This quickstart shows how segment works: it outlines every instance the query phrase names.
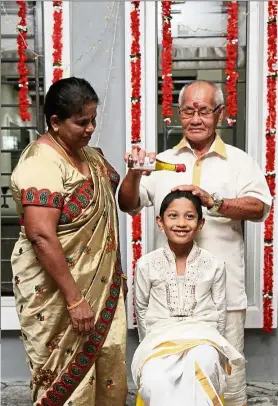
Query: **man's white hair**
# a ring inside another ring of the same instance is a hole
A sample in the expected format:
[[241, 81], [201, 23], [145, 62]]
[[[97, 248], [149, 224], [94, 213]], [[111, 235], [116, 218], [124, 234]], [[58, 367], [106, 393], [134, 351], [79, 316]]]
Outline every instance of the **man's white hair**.
[[225, 104], [224, 103], [224, 98], [223, 93], [221, 88], [217, 86], [214, 82], [210, 81], [202, 80], [196, 80], [184, 85], [179, 94], [179, 100], [178, 100], [180, 108], [182, 104], [185, 91], [188, 87], [196, 83], [197, 84], [206, 84], [212, 87], [215, 91], [215, 104], [216, 106]]

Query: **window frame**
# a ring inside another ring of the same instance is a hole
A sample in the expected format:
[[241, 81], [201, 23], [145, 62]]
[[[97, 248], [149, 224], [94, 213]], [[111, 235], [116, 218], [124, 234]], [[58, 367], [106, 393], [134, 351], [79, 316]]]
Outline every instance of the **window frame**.
[[[52, 2], [43, 2], [43, 11], [44, 37], [45, 79], [44, 83], [45, 85], [45, 94], [52, 82], [53, 71], [52, 60], [52, 48], [48, 45], [52, 43], [53, 12], [53, 7]], [[3, 296], [1, 299], [1, 330], [20, 330], [20, 326], [15, 306], [15, 300], [14, 296]], [[70, 2], [63, 2], [63, 34], [62, 38], [63, 46], [63, 64], [66, 68], [63, 74], [63, 78], [70, 76], [71, 59], [70, 44]]]

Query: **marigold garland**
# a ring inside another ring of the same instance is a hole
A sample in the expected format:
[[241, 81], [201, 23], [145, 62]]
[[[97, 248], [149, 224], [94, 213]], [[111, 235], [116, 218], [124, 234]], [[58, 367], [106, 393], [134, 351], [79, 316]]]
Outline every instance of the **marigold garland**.
[[164, 122], [167, 124], [171, 124], [172, 110], [172, 105], [173, 99], [172, 92], [173, 88], [172, 71], [172, 46], [173, 40], [171, 30], [171, 9], [172, 1], [162, 1], [162, 51], [161, 55], [162, 77], [162, 114], [164, 118]]
[[17, 5], [19, 6], [18, 12], [18, 16], [20, 19], [19, 23], [17, 26], [18, 34], [17, 38], [18, 52], [19, 61], [18, 62], [18, 68], [19, 78], [18, 82], [19, 90], [18, 98], [19, 102], [19, 112], [20, 118], [24, 121], [31, 121], [31, 114], [27, 110], [30, 104], [28, 96], [29, 85], [28, 80], [28, 69], [26, 65], [27, 56], [25, 52], [28, 47], [27, 42], [27, 32], [28, 30], [26, 20], [26, 14], [27, 10], [26, 1], [23, 1], [17, 1]]
[[[268, 8], [267, 43], [267, 64], [268, 68], [267, 81], [267, 103], [268, 113], [266, 121], [266, 163], [265, 167], [266, 173], [266, 178], [272, 197], [276, 196], [275, 162], [276, 152], [276, 138], [277, 116], [276, 108], [277, 92], [277, 1], [268, 1]], [[273, 202], [270, 213], [264, 224], [264, 267], [263, 306], [263, 330], [268, 333], [272, 333], [273, 319], [273, 277], [274, 255], [273, 245], [274, 229], [274, 204]]]
[[63, 19], [63, 1], [53, 1], [53, 31], [52, 37], [53, 45], [53, 54], [52, 52], [53, 60], [53, 78], [52, 82], [54, 83], [58, 80], [62, 79], [63, 75], [62, 62], [62, 54], [63, 46], [62, 37], [63, 25], [62, 27]]
[[237, 109], [237, 81], [239, 75], [237, 71], [238, 42], [238, 2], [229, 1], [227, 8], [228, 17], [227, 28], [227, 34], [226, 57], [226, 70], [225, 72], [227, 77], [226, 82], [227, 115], [227, 120], [229, 125], [232, 126], [236, 123]]
[[[140, 41], [140, 1], [132, 1], [131, 3], [134, 7], [130, 14], [131, 34], [132, 38], [130, 60], [131, 58], [131, 133], [131, 143], [133, 146], [140, 145], [141, 141], [141, 64]], [[140, 213], [133, 217], [132, 218], [132, 252], [133, 256], [132, 263], [132, 277], [134, 278], [136, 263], [142, 255], [142, 220], [141, 213]], [[135, 327], [137, 325], [134, 304], [134, 295], [133, 297], [133, 323]]]

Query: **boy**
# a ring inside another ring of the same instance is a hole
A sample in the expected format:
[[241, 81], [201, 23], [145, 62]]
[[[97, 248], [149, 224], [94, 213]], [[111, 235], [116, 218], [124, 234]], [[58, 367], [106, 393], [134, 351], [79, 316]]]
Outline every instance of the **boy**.
[[209, 252], [198, 247], [194, 240], [196, 234], [200, 232], [204, 224], [200, 199], [190, 192], [176, 191], [167, 195], [162, 202], [157, 222], [158, 226], [165, 234], [168, 241], [166, 245], [142, 257], [137, 264], [135, 283], [135, 305], [140, 343], [133, 358], [132, 369], [133, 377], [145, 406], [185, 405], [194, 406], [222, 405], [220, 398], [225, 386], [225, 364], [229, 366], [228, 360], [232, 363], [244, 362], [243, 357], [222, 337], [225, 329], [226, 312], [225, 265]]

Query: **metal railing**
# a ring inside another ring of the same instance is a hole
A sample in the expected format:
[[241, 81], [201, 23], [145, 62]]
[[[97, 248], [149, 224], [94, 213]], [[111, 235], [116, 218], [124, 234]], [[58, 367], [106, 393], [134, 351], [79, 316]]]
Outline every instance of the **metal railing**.
[[[26, 145], [26, 134], [31, 131], [33, 135], [38, 132], [42, 132], [44, 127], [44, 122], [42, 113], [43, 89], [44, 79], [43, 58], [34, 58], [28, 57], [26, 63], [31, 64], [32, 72], [28, 77], [29, 85], [29, 95], [31, 99], [30, 109], [32, 109], [33, 116], [31, 124], [21, 125], [5, 125], [1, 126], [1, 135], [6, 132], [6, 139], [10, 136], [10, 132], [17, 135], [18, 143], [18, 147], [10, 148], [3, 145], [3, 137], [2, 135], [1, 155], [10, 154], [11, 164], [11, 171], [4, 168], [1, 172], [1, 243], [2, 248], [1, 265], [2, 270], [1, 295], [12, 295], [12, 273], [10, 260], [9, 256], [13, 246], [18, 238], [20, 228], [18, 215], [10, 209], [12, 196], [10, 192], [10, 188], [9, 179], [21, 153]], [[32, 38], [32, 50], [35, 56], [41, 54], [39, 47], [39, 36], [42, 44], [43, 28], [38, 26], [39, 15], [37, 14], [42, 12], [42, 8], [38, 8], [36, 1], [28, 2], [27, 10], [29, 29], [33, 34], [27, 34], [27, 40]], [[10, 85], [13, 90], [18, 88], [18, 80], [19, 76], [15, 75], [15, 69], [13, 68], [10, 73], [7, 69], [2, 69], [1, 78], [2, 85]], [[1, 42], [3, 47], [5, 41], [9, 41], [9, 47], [12, 42], [15, 51], [17, 48], [16, 41], [17, 35], [9, 33], [1, 33]], [[1, 16], [13, 15], [13, 19], [16, 19], [17, 10], [9, 8], [9, 2], [3, 2], [5, 7], [1, 7]], [[19, 107], [19, 103], [5, 103], [5, 100], [1, 100], [1, 107], [13, 113], [11, 117]], [[5, 55], [1, 60], [1, 64], [17, 64], [18, 58], [12, 53], [11, 57]], [[3, 184], [3, 177], [7, 178], [5, 184]], [[2, 32], [5, 27], [3, 23]]]

